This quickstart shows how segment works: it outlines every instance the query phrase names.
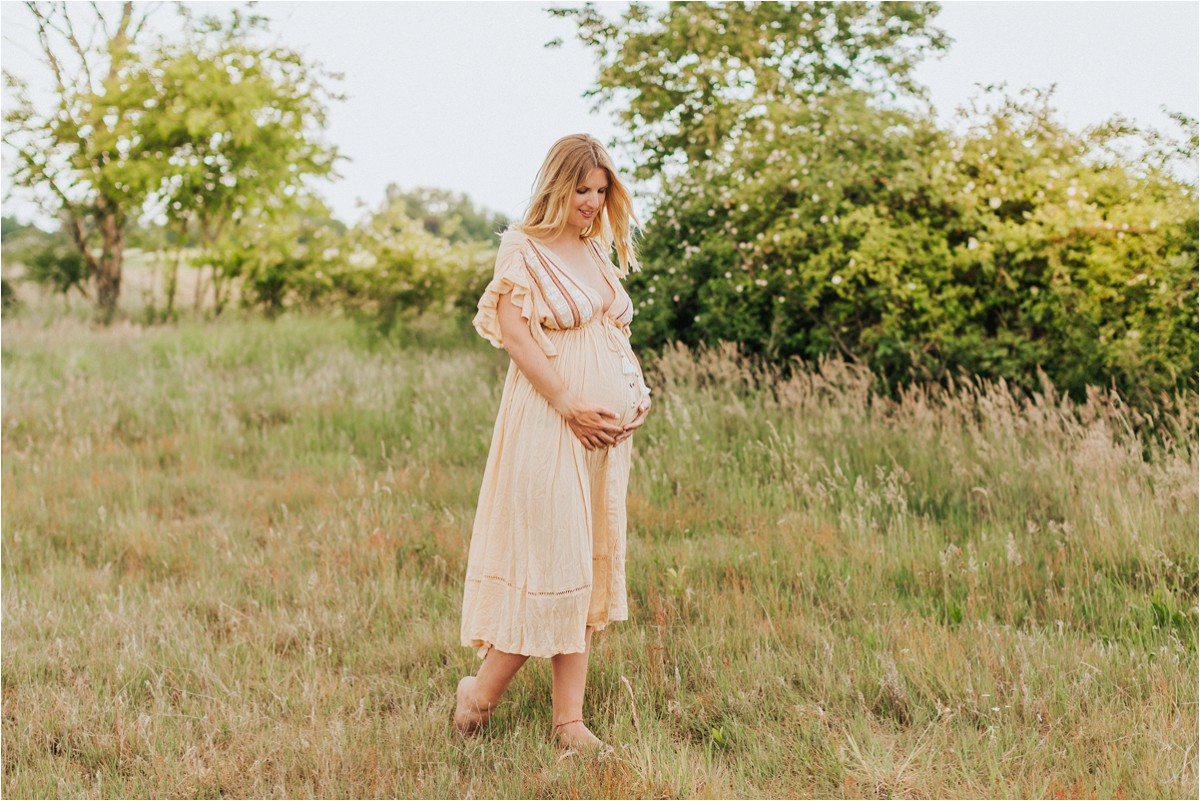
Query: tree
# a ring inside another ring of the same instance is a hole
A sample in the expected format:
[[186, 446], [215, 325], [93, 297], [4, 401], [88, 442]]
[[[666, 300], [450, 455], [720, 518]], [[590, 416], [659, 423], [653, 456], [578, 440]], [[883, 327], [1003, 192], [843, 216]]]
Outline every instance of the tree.
[[0, 241], [8, 242], [9, 238], [22, 232], [37, 227], [31, 224], [22, 223], [16, 216], [4, 215], [0, 220]]
[[[228, 299], [230, 281], [240, 274], [219, 267], [242, 264], [242, 259], [220, 251], [237, 251], [251, 237], [243, 230], [234, 233], [230, 228], [252, 221], [253, 226], [271, 225], [274, 218], [290, 220], [312, 201], [303, 198], [310, 178], [333, 175], [336, 162], [344, 157], [316, 136], [327, 121], [327, 102], [344, 98], [328, 88], [323, 80], [342, 77], [306, 62], [299, 53], [277, 46], [259, 46], [251, 40], [256, 30], [265, 30], [267, 18], [233, 11], [227, 22], [210, 15], [197, 17], [181, 5], [184, 22], [183, 40], [161, 43], [139, 73], [136, 84], [145, 94], [142, 104], [151, 104], [156, 113], [142, 116], [137, 131], [146, 149], [154, 154], [162, 180], [149, 199], [181, 241], [194, 232], [201, 250], [198, 267], [210, 264], [217, 313]], [[168, 274], [167, 314], [173, 313], [175, 269]]]
[[[621, 23], [609, 24], [589, 6], [554, 11], [578, 19], [581, 39], [599, 51], [601, 68], [595, 92], [612, 101], [645, 149], [641, 176], [661, 178], [662, 194], [642, 239], [643, 270], [628, 279], [640, 322], [633, 331], [639, 345], [733, 341], [743, 350], [787, 365], [793, 356], [812, 361], [831, 352], [865, 363], [893, 389], [914, 379], [949, 380], [963, 370], [1039, 390], [1039, 368], [1059, 386], [1081, 397], [1089, 384], [1113, 383], [1133, 399], [1196, 383], [1197, 228], [1195, 188], [1166, 174], [1168, 163], [1196, 155], [1196, 120], [1177, 116], [1186, 129], [1182, 142], [1119, 120], [1078, 135], [1054, 121], [1048, 92], [1033, 91], [1033, 101], [1004, 98], [997, 109], [964, 111], [976, 125], [963, 137], [939, 128], [931, 109], [906, 110], [888, 99], [924, 94], [910, 79], [917, 40], [939, 47], [944, 37], [927, 29], [933, 4], [676, 4], [652, 19], [641, 6], [632, 6]], [[1142, 137], [1148, 149], [1132, 156], [1116, 146], [1125, 137]]]
[[479, 285], [478, 281], [494, 260], [494, 243], [474, 241], [453, 242], [429, 232], [422, 221], [408, 216], [409, 200], [390, 191], [383, 203], [343, 238], [339, 251], [323, 269], [321, 284], [312, 284], [312, 290], [320, 289], [326, 299], [361, 318], [371, 320], [380, 331], [389, 331], [418, 312], [434, 310], [447, 313], [464, 305], [463, 294], [473, 292]]
[[[125, 3], [114, 33], [98, 9], [92, 38], [105, 33], [104, 45], [90, 50], [81, 45], [67, 4], [27, 4], [37, 23], [43, 54], [56, 79], [56, 107], [44, 115], [36, 112], [24, 81], [5, 73], [6, 82], [17, 91], [18, 103], [6, 116], [4, 142], [17, 149], [16, 184], [50, 192], [44, 204], [64, 221], [96, 281], [98, 310], [103, 321], [112, 320], [119, 294], [126, 229], [149, 206], [185, 240], [190, 226], [196, 226], [205, 245], [213, 246], [228, 223], [248, 208], [281, 209], [290, 197], [302, 191], [306, 176], [330, 174], [337, 151], [316, 141], [312, 133], [325, 124], [325, 92], [318, 65], [311, 65], [292, 50], [252, 42], [254, 30], [265, 27], [266, 18], [234, 10], [225, 22], [214, 16], [195, 17], [185, 5], [175, 6], [184, 19], [184, 41], [142, 41], [145, 16], [135, 21], [132, 3]], [[60, 51], [65, 49], [80, 63], [76, 70], [65, 64]], [[223, 296], [220, 272], [214, 272], [219, 304]]]
[[225, 276], [228, 285], [236, 283], [242, 308], [260, 308], [269, 318], [278, 315], [294, 300], [318, 306], [325, 299], [322, 291], [324, 275], [337, 273], [336, 258], [346, 233], [346, 226], [335, 219], [319, 197], [306, 194], [288, 203], [284, 209], [254, 207], [243, 209], [216, 244], [206, 250], [204, 257], [211, 265], [215, 274]]
[[75, 24], [65, 2], [57, 4], [26, 3], [35, 21], [43, 57], [54, 77], [56, 97], [52, 110], [38, 114], [30, 97], [27, 82], [5, 72], [6, 85], [15, 90], [17, 103], [5, 113], [4, 143], [16, 149], [15, 184], [50, 193], [39, 199], [60, 220], [81, 254], [96, 284], [98, 307], [103, 321], [111, 321], [120, 291], [125, 228], [130, 214], [135, 214], [154, 181], [136, 167], [143, 156], [130, 134], [138, 110], [120, 104], [128, 70], [136, 58], [132, 49], [145, 24], [147, 14], [135, 19], [133, 2], [125, 2], [114, 25], [98, 10], [87, 41], [101, 40], [96, 48], [85, 48], [75, 31]]
[[477, 208], [467, 195], [450, 190], [431, 187], [418, 187], [406, 193], [394, 184], [389, 184], [385, 191], [388, 205], [398, 204], [400, 212], [409, 218], [419, 221], [427, 232], [454, 242], [482, 242], [497, 243], [496, 231], [505, 228], [508, 221], [504, 216]]
[[935, 2], [795, 2], [673, 3], [659, 15], [652, 15], [645, 4], [633, 2], [619, 21], [609, 22], [590, 1], [582, 6], [549, 9], [552, 15], [574, 20], [580, 41], [595, 52], [600, 65], [596, 85], [583, 96], [599, 96], [595, 107], [614, 102], [636, 165], [634, 178], [649, 179], [673, 165], [682, 168], [725, 158], [758, 133], [770, 103], [794, 107], [816, 95], [851, 87], [874, 94], [926, 99], [926, 91], [912, 80], [912, 69], [923, 56], [947, 49], [950, 39], [929, 24], [940, 8]]

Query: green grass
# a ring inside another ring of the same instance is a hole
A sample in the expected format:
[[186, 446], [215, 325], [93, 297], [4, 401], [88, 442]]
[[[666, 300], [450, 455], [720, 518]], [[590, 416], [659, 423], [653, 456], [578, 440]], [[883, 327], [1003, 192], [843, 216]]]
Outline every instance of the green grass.
[[871, 393], [871, 377], [838, 362], [811, 365], [786, 382], [719, 349], [644, 356], [656, 406], [636, 442], [628, 501], [630, 617], [595, 638], [585, 708], [590, 727], [619, 750], [610, 763], [560, 762], [549, 747], [550, 675], [546, 660], [530, 660], [481, 737], [464, 741], [449, 728], [455, 682], [479, 663], [457, 638], [470, 527], [507, 358], [458, 324], [423, 320], [397, 341], [382, 341], [337, 318], [289, 315], [272, 322], [229, 314], [217, 322], [95, 330], [77, 315], [40, 316], [34, 309], [3, 321], [3, 791], [6, 796], [789, 797], [1197, 797], [1197, 397], [1165, 398], [1148, 437], [1144, 419], [1100, 391], [1080, 405], [1049, 391], [1027, 399], [983, 381], [888, 401]]

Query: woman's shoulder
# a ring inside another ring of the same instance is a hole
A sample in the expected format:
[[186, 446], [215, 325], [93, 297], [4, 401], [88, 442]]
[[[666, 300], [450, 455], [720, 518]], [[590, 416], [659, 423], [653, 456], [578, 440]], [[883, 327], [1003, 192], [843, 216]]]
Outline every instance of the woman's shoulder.
[[528, 239], [520, 230], [510, 228], [500, 233], [499, 244], [497, 251], [497, 259], [505, 261], [510, 261], [523, 255]]
[[529, 237], [522, 231], [514, 227], [509, 227], [500, 233], [500, 243], [501, 247], [523, 246]]

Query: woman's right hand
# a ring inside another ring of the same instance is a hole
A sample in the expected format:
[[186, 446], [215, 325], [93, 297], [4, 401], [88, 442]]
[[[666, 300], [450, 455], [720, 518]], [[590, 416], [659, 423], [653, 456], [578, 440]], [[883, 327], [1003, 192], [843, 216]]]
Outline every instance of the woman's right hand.
[[615, 443], [616, 437], [624, 429], [614, 421], [619, 419], [619, 414], [605, 407], [584, 402], [576, 398], [566, 402], [559, 411], [575, 435], [588, 450], [611, 446]]

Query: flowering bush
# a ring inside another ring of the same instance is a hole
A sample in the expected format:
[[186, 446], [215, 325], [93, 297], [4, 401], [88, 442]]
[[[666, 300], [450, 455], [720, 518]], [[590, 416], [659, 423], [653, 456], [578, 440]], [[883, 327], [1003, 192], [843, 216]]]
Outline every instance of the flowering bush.
[[[1060, 387], [1080, 394], [1086, 384], [1113, 383], [1131, 395], [1194, 383], [1197, 367], [1197, 224], [1195, 187], [1169, 175], [1161, 147], [1131, 159], [1115, 147], [1132, 129], [1116, 122], [1075, 135], [1055, 123], [1044, 92], [1029, 104], [1006, 98], [999, 108], [976, 115], [962, 135], [941, 129], [926, 116], [870, 107], [866, 94], [845, 91], [767, 107], [760, 134], [738, 146], [728, 145], [708, 161], [692, 161], [682, 176], [664, 177], [664, 192], [642, 243], [646, 269], [629, 279], [639, 318], [633, 329], [640, 345], [654, 346], [675, 338], [691, 345], [725, 339], [774, 360], [811, 359], [832, 351], [867, 363], [894, 386], [916, 378], [940, 379], [961, 370], [1035, 386], [1038, 366]], [[1180, 151], [1189, 159], [1195, 155], [1195, 133]]]

